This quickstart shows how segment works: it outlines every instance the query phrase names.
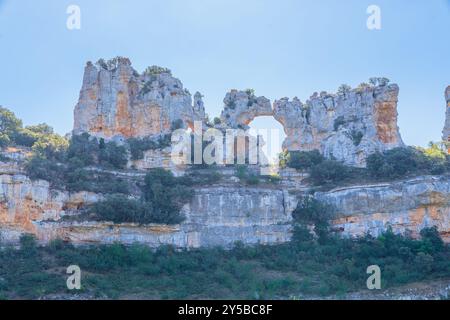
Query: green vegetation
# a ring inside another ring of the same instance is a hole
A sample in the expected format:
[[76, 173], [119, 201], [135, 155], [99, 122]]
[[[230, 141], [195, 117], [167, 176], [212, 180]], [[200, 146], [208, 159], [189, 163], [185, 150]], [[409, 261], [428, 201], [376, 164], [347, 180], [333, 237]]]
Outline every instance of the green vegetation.
[[65, 188], [70, 191], [88, 191], [104, 193], [129, 193], [129, 186], [123, 179], [116, 177], [112, 174], [87, 167], [95, 166], [107, 169], [120, 169], [125, 168], [127, 161], [127, 151], [124, 146], [120, 146], [113, 142], [106, 142], [102, 139], [98, 140], [85, 133], [78, 136], [73, 136], [70, 142], [54, 134], [43, 136], [34, 144], [32, 149], [34, 153], [33, 157], [29, 159], [25, 167], [28, 175], [32, 179], [41, 179], [49, 181], [54, 188]]
[[161, 169], [153, 169], [145, 176], [145, 183], [142, 188], [143, 196], [143, 200], [147, 203], [152, 205], [152, 213], [151, 218], [153, 223], [160, 223], [175, 224], [180, 222], [184, 219], [180, 214], [181, 207], [190, 201], [193, 195], [193, 191], [189, 186], [192, 184], [190, 179], [185, 177], [174, 177], [172, 172]]
[[337, 117], [334, 121], [334, 131], [338, 131], [339, 127], [345, 124], [346, 122], [344, 117], [342, 116]]
[[[422, 239], [416, 240], [396, 235], [389, 231], [377, 238], [367, 237], [355, 240], [330, 237], [325, 243], [318, 242], [304, 229], [298, 229], [296, 241], [279, 245], [246, 247], [238, 243], [229, 251], [218, 248], [205, 249], [177, 250], [171, 247], [160, 247], [157, 251], [138, 244], [127, 246], [119, 244], [84, 247], [76, 247], [57, 239], [46, 247], [39, 247], [33, 237], [23, 236], [19, 250], [5, 245], [0, 251], [0, 297], [4, 299], [37, 298], [51, 294], [83, 294], [98, 298], [189, 299], [256, 299], [287, 298], [302, 295], [341, 295], [354, 290], [366, 290], [367, 266], [378, 264], [382, 271], [382, 289], [414, 282], [444, 279], [450, 278], [450, 251], [448, 245], [444, 245], [434, 228], [422, 230]], [[79, 265], [82, 271], [82, 290], [75, 292], [66, 289], [66, 267], [74, 264]]]
[[351, 91], [351, 87], [350, 86], [346, 84], [342, 84], [338, 89], [337, 93], [341, 95], [345, 95], [347, 94]]
[[352, 130], [350, 134], [352, 140], [354, 145], [357, 146], [359, 146], [364, 135], [361, 131], [353, 130]]
[[236, 165], [236, 169], [235, 173], [236, 177], [238, 177], [242, 183], [249, 185], [256, 185], [260, 183], [259, 176], [251, 172], [247, 166], [245, 165]]
[[164, 73], [166, 73], [170, 75], [172, 74], [170, 69], [154, 65], [153, 66], [149, 66], [144, 72], [145, 75], [158, 75]]
[[325, 159], [317, 149], [312, 151], [294, 151], [287, 153], [282, 154], [281, 162], [282, 160], [282, 166], [287, 166], [299, 170], [306, 170], [310, 169], [314, 166], [322, 163]]
[[152, 138], [148, 137], [144, 138], [131, 138], [127, 140], [127, 145], [131, 155], [131, 160], [139, 160], [144, 158], [144, 152], [150, 150], [163, 149], [170, 146], [171, 140], [171, 134], [161, 136], [156, 140]]
[[289, 167], [306, 172], [310, 174], [309, 180], [316, 186], [323, 186], [332, 187], [345, 184], [367, 182], [387, 181], [421, 175], [430, 175], [447, 174], [450, 170], [450, 158], [446, 153], [444, 144], [430, 143], [429, 148], [416, 148], [410, 147], [396, 148], [380, 153], [380, 152], [370, 155], [367, 160], [367, 168], [358, 168], [347, 166], [340, 162], [332, 159], [326, 160], [317, 150], [306, 152], [297, 152], [283, 153], [280, 157], [280, 165]]
[[[182, 206], [189, 202], [193, 195], [192, 189], [189, 187], [192, 183], [189, 177], [184, 177], [178, 178], [173, 176], [172, 172], [161, 169], [153, 169], [148, 172], [140, 189], [142, 197], [137, 199], [129, 196], [130, 192], [130, 186], [126, 184], [121, 186], [114, 177], [104, 182], [87, 183], [89, 177], [81, 177], [73, 183], [84, 183], [82, 190], [87, 190], [95, 192], [106, 191], [106, 198], [90, 206], [85, 214], [81, 214], [81, 219], [86, 219], [100, 221], [110, 221], [116, 223], [129, 223], [148, 224], [152, 223], [163, 224], [177, 224], [183, 221], [184, 217], [181, 213]], [[108, 181], [113, 181], [109, 185]]]
[[369, 79], [369, 83], [373, 86], [377, 86], [377, 85], [381, 86], [385, 86], [389, 84], [390, 80], [388, 78], [382, 77], [373, 77]]
[[409, 147], [405, 148], [397, 148], [380, 153], [376, 153], [369, 156], [367, 160], [367, 170], [371, 177], [387, 179], [392, 178], [401, 178], [409, 175], [430, 174], [442, 174], [448, 172], [450, 168], [450, 159], [442, 147], [435, 143], [431, 143], [428, 149], [417, 149]]
[[248, 101], [247, 106], [250, 107], [257, 103], [257, 98], [255, 94], [255, 90], [253, 89], [246, 89], [245, 91], [248, 96]]
[[46, 124], [41, 124], [34, 126], [23, 127], [22, 121], [16, 117], [14, 113], [7, 109], [0, 106], [0, 147], [14, 146], [18, 145], [19, 146], [31, 147], [39, 140], [48, 137], [54, 138], [53, 129]]

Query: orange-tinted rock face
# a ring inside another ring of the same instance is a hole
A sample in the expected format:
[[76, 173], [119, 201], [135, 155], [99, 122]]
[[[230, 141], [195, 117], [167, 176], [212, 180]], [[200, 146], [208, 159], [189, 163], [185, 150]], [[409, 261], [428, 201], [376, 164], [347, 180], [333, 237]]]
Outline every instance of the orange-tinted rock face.
[[76, 203], [81, 201], [85, 204], [99, 200], [97, 195], [85, 192], [69, 195], [68, 193], [52, 190], [47, 181], [32, 181], [27, 177], [21, 174], [4, 174], [0, 176], [0, 185], [2, 192], [0, 199], [0, 230], [11, 229], [18, 230], [22, 233], [32, 233], [37, 234], [39, 229], [36, 223], [48, 220], [57, 221], [66, 213], [66, 210], [72, 207], [77, 207]]
[[436, 226], [442, 238], [445, 242], [450, 243], [450, 207], [428, 206], [409, 210], [404, 212], [388, 213], [361, 214], [337, 219], [332, 222], [333, 229], [345, 235], [354, 237], [363, 236], [368, 233], [376, 236], [387, 230], [390, 226], [395, 233], [407, 234], [414, 238], [419, 238], [421, 230], [425, 227]]
[[122, 137], [126, 138], [135, 137], [153, 136], [170, 133], [173, 121], [182, 120], [186, 127], [188, 122], [204, 120], [204, 109], [202, 101], [195, 101], [193, 106], [191, 96], [183, 87], [182, 83], [177, 79], [173, 78], [168, 70], [158, 71], [149, 71], [140, 75], [132, 68], [129, 60], [125, 58], [116, 58], [106, 63], [101, 61], [95, 66], [89, 62], [86, 67], [80, 97], [74, 113], [74, 133], [79, 134], [85, 132], [95, 136], [105, 138]]
[[329, 94], [324, 92], [319, 95], [315, 93], [305, 104], [296, 98], [292, 100], [284, 98], [274, 102], [274, 116], [284, 127], [287, 137], [283, 145], [285, 149], [292, 151], [308, 151], [316, 149], [320, 151], [327, 157], [333, 157], [350, 165], [364, 167], [367, 156], [376, 151], [382, 151], [403, 145], [397, 124], [397, 100], [399, 89], [395, 84], [389, 85], [385, 83], [377, 86], [369, 86], [335, 94]]
[[319, 199], [332, 204], [336, 209], [337, 218], [333, 222], [334, 229], [346, 236], [362, 236], [368, 233], [374, 236], [378, 236], [390, 226], [396, 233], [409, 234], [414, 237], [418, 237], [423, 228], [436, 226], [441, 235], [446, 242], [450, 242], [450, 180], [446, 177], [420, 177], [405, 181], [394, 182], [387, 184], [378, 184], [367, 186], [358, 186], [342, 188], [318, 194]]
[[375, 104], [375, 124], [377, 131], [377, 135], [380, 141], [386, 144], [398, 144], [398, 140], [399, 136], [398, 134], [397, 119], [397, 115], [396, 102], [381, 102]]

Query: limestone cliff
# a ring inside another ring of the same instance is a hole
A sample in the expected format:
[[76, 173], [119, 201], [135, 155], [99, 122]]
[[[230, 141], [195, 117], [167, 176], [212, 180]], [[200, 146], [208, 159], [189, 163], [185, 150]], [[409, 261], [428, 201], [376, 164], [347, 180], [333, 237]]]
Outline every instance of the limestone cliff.
[[224, 97], [224, 109], [221, 115], [221, 123], [225, 125], [226, 128], [241, 129], [248, 130], [248, 124], [258, 116], [272, 116], [273, 114], [271, 103], [266, 97], [256, 97], [251, 91], [244, 91], [232, 90]]
[[[158, 225], [115, 224], [107, 222], [67, 220], [81, 214], [84, 207], [101, 199], [101, 195], [85, 192], [74, 193], [52, 190], [46, 181], [32, 181], [22, 173], [18, 167], [4, 164], [0, 168], [0, 233], [3, 240], [14, 242], [24, 233], [33, 233], [43, 242], [59, 238], [78, 244], [123, 242], [127, 243], [140, 242], [155, 247], [165, 244], [170, 244], [178, 247], [229, 246], [238, 241], [248, 244], [261, 243], [265, 244], [282, 243], [290, 240], [292, 213], [296, 206], [298, 196], [310, 192], [303, 182], [304, 176], [293, 172], [283, 174], [283, 180], [279, 185], [267, 184], [251, 187], [242, 185], [231, 177], [223, 182], [204, 187], [196, 186], [193, 200], [184, 206], [183, 212], [187, 220], [176, 226]], [[398, 233], [409, 233], [416, 238], [423, 227], [437, 226], [445, 242], [450, 242], [450, 179], [446, 176], [425, 176], [408, 180], [382, 184], [355, 186], [335, 189], [327, 192], [315, 193], [318, 199], [332, 204], [337, 209], [336, 216], [332, 222], [333, 229], [345, 236], [357, 237], [367, 233], [378, 235], [390, 226]]]
[[21, 173], [14, 170], [2, 170], [0, 177], [0, 233], [3, 241], [16, 242], [23, 233], [34, 233], [40, 241], [45, 242], [58, 238], [77, 244], [102, 243], [111, 243], [117, 241], [127, 244], [139, 242], [155, 247], [166, 244], [178, 247], [222, 246], [227, 247], [238, 241], [248, 244], [260, 243], [265, 244], [286, 242], [290, 239], [292, 200], [286, 191], [269, 188], [246, 188], [236, 184], [213, 185], [207, 188], [196, 187], [193, 200], [182, 209], [186, 219], [182, 224], [173, 226], [159, 225], [114, 224], [109, 222], [83, 221], [85, 222], [68, 221], [64, 218], [77, 216], [85, 206], [102, 199], [101, 195], [85, 192], [73, 193], [51, 190], [47, 181], [32, 181]]
[[382, 184], [355, 186], [337, 189], [323, 193], [319, 193], [315, 196], [320, 200], [331, 204], [337, 209], [336, 218], [333, 223], [336, 230], [346, 236], [362, 236], [367, 233], [377, 237], [391, 225], [394, 232], [403, 234], [407, 233], [414, 237], [418, 237], [421, 230], [427, 227], [437, 226], [441, 235], [446, 242], [450, 242], [450, 180], [448, 176], [425, 176], [408, 180]]
[[128, 59], [119, 57], [107, 62], [101, 60], [95, 65], [88, 61], [85, 69], [83, 83], [78, 103], [75, 108], [74, 115], [74, 134], [87, 132], [95, 136], [104, 138], [123, 137], [123, 138], [153, 136], [170, 133], [174, 125], [181, 120], [181, 125], [185, 127], [191, 125], [194, 120], [204, 121], [204, 108], [200, 93], [196, 93], [193, 105], [190, 93], [184, 89], [181, 81], [173, 77], [168, 69], [152, 67], [140, 74], [132, 68], [131, 63]]
[[[297, 97], [292, 100], [284, 98], [275, 101], [272, 108], [271, 101], [262, 96], [257, 97], [252, 90], [241, 91], [233, 90], [226, 94], [219, 129], [237, 128], [248, 129], [248, 124], [258, 116], [272, 116], [283, 125], [287, 137], [283, 144], [285, 149], [291, 151], [297, 150], [306, 151], [317, 149], [328, 157], [333, 157], [350, 165], [364, 166], [366, 157], [376, 151], [382, 151], [403, 145], [397, 124], [397, 104], [399, 89], [397, 85], [391, 85], [384, 82], [375, 85], [369, 85], [335, 94], [322, 93], [314, 95], [303, 104]], [[100, 60], [97, 64], [87, 63], [79, 99], [74, 111], [74, 134], [87, 132], [95, 136], [105, 138], [121, 138], [155, 136], [169, 133], [179, 127], [193, 127], [193, 121], [205, 121], [205, 110], [201, 94], [197, 92], [192, 100], [190, 93], [184, 89], [181, 81], [172, 76], [170, 70], [158, 67], [151, 67], [141, 74], [132, 68], [131, 63], [127, 58], [118, 57], [107, 62]], [[446, 128], [444, 135], [448, 133]]]
[[319, 96], [315, 94], [305, 104], [295, 98], [291, 100], [284, 98], [274, 102], [274, 117], [284, 126], [287, 137], [284, 143], [284, 148], [291, 151], [296, 150], [307, 151], [316, 149], [321, 151], [327, 157], [333, 156], [349, 165], [364, 166], [366, 157], [376, 151], [382, 151], [403, 145], [397, 124], [397, 103], [399, 89], [397, 85], [381, 85], [379, 86], [369, 86], [334, 95], [323, 93]]

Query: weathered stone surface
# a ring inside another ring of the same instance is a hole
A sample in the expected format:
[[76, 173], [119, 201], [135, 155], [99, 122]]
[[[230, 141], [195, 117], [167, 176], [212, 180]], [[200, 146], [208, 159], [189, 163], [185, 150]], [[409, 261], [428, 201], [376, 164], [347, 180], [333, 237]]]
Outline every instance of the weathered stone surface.
[[[283, 145], [285, 149], [306, 151], [318, 149], [327, 157], [334, 157], [350, 165], [363, 166], [368, 155], [376, 151], [382, 151], [403, 145], [397, 125], [397, 114], [398, 86], [384, 83], [376, 86], [367, 86], [333, 95], [325, 93], [313, 95], [305, 104], [296, 98], [292, 100], [285, 98], [275, 101], [273, 107], [267, 98], [255, 96], [252, 90], [241, 91], [233, 90], [227, 93], [224, 99], [225, 107], [221, 114], [221, 123], [215, 126], [219, 129], [224, 130], [230, 128], [247, 130], [250, 122], [259, 116], [274, 116], [283, 126], [287, 136]], [[155, 136], [169, 133], [179, 126], [192, 128], [194, 121], [205, 122], [205, 109], [201, 94], [197, 92], [192, 99], [190, 93], [184, 89], [181, 81], [173, 77], [168, 69], [150, 68], [141, 75], [133, 69], [128, 59], [119, 57], [107, 62], [101, 60], [95, 65], [87, 62], [79, 101], [75, 109], [74, 134], [87, 132], [95, 136], [105, 138], [121, 138]]]
[[272, 116], [273, 114], [271, 103], [266, 97], [257, 97], [250, 91], [244, 91], [232, 90], [227, 93], [224, 99], [225, 106], [221, 116], [221, 123], [224, 124], [226, 128], [241, 129], [248, 130], [248, 124], [258, 116]]
[[83, 83], [78, 103], [75, 108], [74, 115], [74, 134], [87, 132], [95, 136], [105, 138], [122, 137], [126, 138], [133, 137], [155, 136], [171, 132], [173, 124], [180, 120], [185, 126], [191, 126], [193, 121], [197, 120], [204, 121], [204, 108], [200, 93], [195, 94], [194, 106], [190, 93], [184, 89], [181, 81], [173, 77], [169, 70], [150, 70], [140, 74], [132, 68], [131, 63], [127, 58], [116, 58], [106, 63], [101, 60], [95, 66], [89, 61], [85, 68]]
[[391, 85], [369, 86], [349, 91], [345, 93], [334, 95], [325, 93], [313, 95], [306, 103], [302, 103], [298, 98], [291, 100], [284, 98], [274, 102], [274, 116], [284, 127], [287, 137], [283, 145], [285, 149], [292, 151], [307, 151], [317, 149], [328, 157], [332, 156], [350, 165], [365, 166], [365, 160], [367, 156], [376, 151], [382, 151], [403, 145], [397, 124], [397, 104], [399, 88], [396, 84]]
[[162, 149], [148, 150], [144, 152], [144, 156], [143, 159], [135, 160], [129, 160], [127, 166], [130, 169], [135, 169], [143, 171], [150, 169], [157, 168], [164, 168], [165, 170], [169, 170], [173, 172], [175, 176], [179, 176], [183, 175], [186, 169], [185, 165], [176, 165], [172, 159], [171, 147]]
[[[450, 87], [449, 85], [446, 89], [445, 93], [446, 103], [446, 117], [445, 124], [443, 132], [443, 141], [450, 142]], [[449, 149], [450, 151], [450, 147], [449, 145]]]
[[196, 189], [193, 201], [182, 209], [187, 219], [180, 225], [175, 226], [155, 225], [141, 226], [133, 224], [115, 224], [108, 222], [69, 222], [60, 219], [65, 216], [78, 214], [80, 208], [94, 202], [99, 201], [102, 197], [95, 194], [84, 192], [72, 194], [65, 192], [51, 190], [48, 182], [42, 181], [32, 182], [23, 174], [0, 175], [0, 232], [3, 240], [13, 242], [17, 241], [22, 233], [34, 233], [39, 240], [45, 242], [57, 238], [71, 241], [75, 244], [110, 243], [117, 241], [128, 244], [139, 242], [155, 247], [165, 244], [173, 245], [179, 247], [221, 246], [228, 247], [239, 241], [248, 244], [262, 243], [267, 244], [284, 242], [290, 239], [292, 200], [285, 191], [263, 188], [243, 188], [236, 185], [218, 186]]
[[446, 242], [450, 242], [450, 178], [446, 176], [425, 176], [409, 180], [390, 183], [340, 188], [327, 192], [315, 194], [318, 199], [331, 204], [336, 207], [336, 219], [333, 223], [335, 228], [345, 236], [361, 236], [367, 233], [377, 236], [391, 226], [394, 232], [401, 233], [409, 233], [416, 238], [422, 228], [436, 226]]
[[8, 234], [8, 230], [14, 230], [19, 232], [37, 233], [39, 228], [36, 226], [36, 222], [48, 220], [58, 221], [71, 210], [76, 210], [79, 206], [93, 203], [99, 200], [100, 196], [88, 192], [72, 193], [51, 190], [48, 182], [42, 180], [32, 181], [25, 175], [18, 173], [0, 174], [0, 229], [3, 238], [11, 238]]

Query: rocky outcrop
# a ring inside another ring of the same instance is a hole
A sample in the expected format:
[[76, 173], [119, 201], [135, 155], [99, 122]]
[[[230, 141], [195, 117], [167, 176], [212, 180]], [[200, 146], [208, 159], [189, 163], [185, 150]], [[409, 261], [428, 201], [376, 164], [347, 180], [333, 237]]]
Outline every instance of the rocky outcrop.
[[0, 232], [3, 239], [13, 239], [23, 233], [28, 233], [39, 234], [40, 230], [38, 222], [47, 221], [56, 221], [85, 205], [98, 201], [102, 197], [89, 192], [69, 193], [50, 189], [49, 183], [42, 180], [32, 181], [26, 176], [20, 173], [15, 172], [5, 173], [0, 173]]
[[[448, 142], [450, 143], [450, 87], [449, 85], [446, 89], [445, 93], [446, 103], [446, 117], [445, 124], [443, 132], [443, 141]], [[449, 147], [449, 154], [450, 152], [450, 145]]]
[[437, 226], [441, 235], [446, 242], [450, 242], [450, 178], [446, 176], [425, 176], [408, 180], [383, 184], [368, 185], [340, 188], [327, 192], [315, 194], [317, 198], [333, 205], [336, 209], [336, 218], [333, 222], [334, 228], [345, 236], [362, 236], [367, 233], [377, 237], [390, 226], [395, 233], [410, 234], [414, 237], [418, 237], [421, 230], [426, 227]]
[[144, 73], [140, 74], [132, 68], [131, 63], [128, 59], [119, 57], [107, 62], [101, 60], [95, 65], [90, 62], [86, 64], [79, 100], [74, 112], [74, 133], [79, 134], [85, 132], [97, 137], [106, 138], [120, 137], [125, 138], [134, 137], [155, 136], [170, 133], [174, 126], [191, 126], [194, 120], [204, 121], [204, 106], [199, 93], [194, 96], [194, 105], [189, 92], [183, 88], [182, 82], [173, 77], [169, 70], [157, 67], [150, 67]]
[[[382, 151], [403, 145], [397, 125], [397, 103], [399, 89], [397, 85], [388, 85], [386, 80], [376, 85], [365, 85], [353, 90], [346, 89], [337, 94], [317, 93], [304, 103], [295, 97], [292, 101], [286, 98], [275, 101], [272, 108], [270, 101], [264, 97], [257, 97], [252, 90], [241, 91], [233, 90], [226, 94], [224, 101], [225, 106], [216, 128], [223, 130], [230, 128], [247, 130], [250, 122], [259, 116], [274, 116], [283, 126], [287, 136], [283, 146], [290, 151], [300, 150], [305, 151], [318, 149], [327, 157], [333, 157], [350, 165], [364, 166], [367, 156], [376, 151]], [[79, 99], [75, 109], [74, 134], [86, 132], [101, 138], [122, 138], [156, 136], [167, 134], [180, 127], [193, 127], [194, 121], [205, 122], [205, 109], [201, 94], [197, 92], [192, 99], [190, 93], [184, 89], [181, 81], [173, 77], [168, 69], [157, 67], [151, 67], [141, 74], [132, 68], [131, 63], [127, 58], [118, 57], [107, 62], [100, 60], [97, 64], [87, 63]]]
[[252, 91], [250, 90], [245, 91], [231, 90], [224, 99], [224, 109], [221, 115], [221, 122], [227, 128], [248, 130], [248, 124], [258, 116], [272, 116], [273, 114], [271, 103], [266, 97], [256, 97]]
[[136, 160], [130, 159], [127, 164], [127, 168], [136, 170], [145, 171], [149, 169], [158, 168], [162, 168], [166, 170], [170, 170], [175, 176], [179, 176], [183, 175], [186, 169], [186, 165], [177, 165], [172, 160], [172, 156], [171, 149], [172, 148], [168, 147], [163, 149], [153, 149], [145, 151], [142, 159]]
[[296, 98], [292, 100], [284, 98], [274, 102], [274, 116], [284, 127], [287, 137], [283, 145], [285, 149], [292, 151], [307, 151], [316, 149], [321, 151], [327, 157], [333, 157], [350, 165], [359, 166], [365, 166], [365, 160], [367, 156], [376, 151], [382, 151], [403, 145], [397, 124], [397, 104], [399, 88], [396, 84], [390, 85], [383, 84], [378, 86], [365, 86], [357, 89], [345, 91], [335, 95], [323, 92], [319, 95], [315, 93], [305, 104]]
[[292, 200], [286, 191], [263, 188], [245, 188], [235, 184], [217, 185], [206, 188], [196, 188], [193, 200], [182, 209], [186, 219], [182, 224], [173, 226], [159, 225], [114, 224], [109, 222], [99, 222], [93, 221], [77, 222], [72, 219], [68, 220], [63, 218], [78, 216], [83, 207], [100, 200], [102, 196], [88, 192], [72, 193], [51, 190], [47, 181], [32, 181], [21, 173], [0, 174], [0, 233], [3, 241], [16, 242], [23, 233], [34, 233], [40, 241], [45, 242], [58, 238], [77, 244], [110, 243], [117, 241], [127, 244], [138, 242], [154, 247], [162, 245], [172, 245], [183, 248], [220, 246], [227, 247], [238, 241], [248, 244], [269, 244], [285, 242], [290, 240]]

